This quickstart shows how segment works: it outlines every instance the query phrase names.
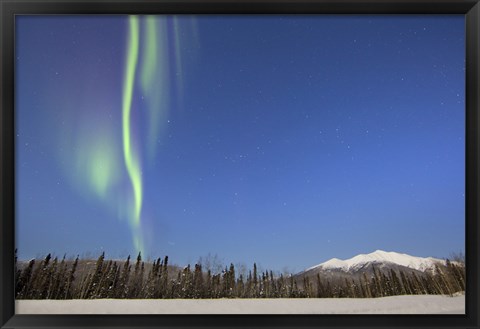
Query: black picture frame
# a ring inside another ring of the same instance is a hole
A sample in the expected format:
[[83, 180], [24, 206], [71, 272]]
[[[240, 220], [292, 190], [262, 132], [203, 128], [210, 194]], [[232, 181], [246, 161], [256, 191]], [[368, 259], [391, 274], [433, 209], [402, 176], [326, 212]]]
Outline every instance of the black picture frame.
[[[100, 0], [0, 0], [1, 40], [0, 137], [0, 228], [1, 249], [0, 254], [0, 328], [104, 328], [108, 327], [129, 328], [264, 328], [350, 328], [361, 327], [416, 328], [432, 327], [441, 328], [479, 328], [479, 261], [480, 239], [478, 206], [480, 202], [478, 191], [479, 174], [480, 48], [480, 5], [477, 0], [435, 0], [431, 1], [393, 0], [261, 0], [257, 1], [209, 0], [128, 0], [120, 1]], [[466, 193], [466, 272], [467, 278], [466, 315], [166, 315], [15, 315], [14, 302], [15, 195], [14, 100], [14, 34], [15, 16], [24, 14], [257, 14], [464, 14], [466, 19]]]

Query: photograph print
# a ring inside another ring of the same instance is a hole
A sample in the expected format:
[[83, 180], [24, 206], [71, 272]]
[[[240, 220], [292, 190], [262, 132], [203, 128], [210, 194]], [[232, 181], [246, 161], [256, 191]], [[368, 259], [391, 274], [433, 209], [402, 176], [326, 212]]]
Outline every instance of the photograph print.
[[465, 15], [133, 15], [19, 15], [15, 20], [15, 308], [17, 314], [191, 314], [465, 314]]

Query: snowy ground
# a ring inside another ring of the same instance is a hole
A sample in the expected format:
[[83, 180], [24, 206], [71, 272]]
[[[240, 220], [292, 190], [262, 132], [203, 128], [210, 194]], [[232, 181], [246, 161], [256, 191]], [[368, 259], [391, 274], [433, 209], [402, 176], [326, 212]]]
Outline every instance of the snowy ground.
[[415, 296], [400, 296], [364, 299], [339, 298], [311, 299], [234, 299], [192, 300], [185, 299], [173, 300], [165, 300], [161, 299], [153, 300], [131, 300], [113, 299], [91, 300], [16, 300], [16, 314], [465, 314], [465, 295], [452, 297], [433, 295], [417, 295]]

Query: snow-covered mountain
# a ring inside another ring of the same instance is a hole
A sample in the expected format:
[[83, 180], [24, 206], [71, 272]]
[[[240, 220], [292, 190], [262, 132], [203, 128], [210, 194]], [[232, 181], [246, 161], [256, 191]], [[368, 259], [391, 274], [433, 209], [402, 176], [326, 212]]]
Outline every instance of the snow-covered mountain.
[[372, 265], [380, 267], [404, 267], [422, 272], [429, 270], [434, 270], [436, 264], [437, 265], [445, 264], [445, 260], [429, 257], [427, 258], [417, 257], [405, 254], [394, 252], [388, 252], [380, 250], [377, 250], [369, 254], [360, 254], [352, 258], [344, 260], [333, 258], [325, 262], [307, 269], [304, 273], [315, 271], [338, 271], [349, 272], [349, 273], [361, 271], [362, 269], [366, 269]]

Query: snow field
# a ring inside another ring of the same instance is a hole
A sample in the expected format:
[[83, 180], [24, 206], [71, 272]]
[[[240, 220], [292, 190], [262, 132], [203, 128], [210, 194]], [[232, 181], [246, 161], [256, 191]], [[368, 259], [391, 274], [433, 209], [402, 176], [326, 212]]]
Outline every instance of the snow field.
[[169, 300], [161, 299], [139, 299], [135, 300], [121, 299], [73, 300], [16, 300], [16, 314], [465, 314], [465, 295], [451, 297], [438, 295], [406, 295], [398, 296], [375, 298], [336, 298], [274, 299], [204, 299], [200, 300], [184, 299]]

